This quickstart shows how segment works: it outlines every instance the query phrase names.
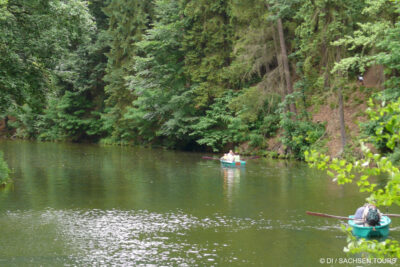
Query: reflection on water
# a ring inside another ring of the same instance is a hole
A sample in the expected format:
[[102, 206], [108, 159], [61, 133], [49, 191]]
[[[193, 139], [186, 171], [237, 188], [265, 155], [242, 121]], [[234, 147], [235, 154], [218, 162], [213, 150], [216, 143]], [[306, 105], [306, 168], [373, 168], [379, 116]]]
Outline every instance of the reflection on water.
[[[344, 257], [343, 248], [346, 244], [346, 237], [339, 229], [341, 224], [336, 220], [307, 216], [305, 210], [319, 211], [339, 215], [351, 214], [365, 199], [354, 186], [338, 186], [319, 171], [311, 170], [304, 164], [298, 162], [257, 159], [248, 162], [246, 168], [222, 168], [218, 161], [204, 160], [200, 154], [182, 152], [123, 147], [102, 147], [87, 145], [17, 142], [0, 142], [0, 146], [13, 173], [14, 185], [0, 192], [0, 266], [149, 266], [316, 266], [321, 257]], [[391, 236], [398, 239], [400, 232], [394, 220]]]
[[232, 196], [234, 188], [239, 186], [240, 182], [241, 170], [244, 170], [236, 167], [232, 168], [226, 167], [221, 167], [221, 169], [223, 173], [224, 184], [224, 188], [225, 196], [227, 197], [228, 201], [232, 201]]

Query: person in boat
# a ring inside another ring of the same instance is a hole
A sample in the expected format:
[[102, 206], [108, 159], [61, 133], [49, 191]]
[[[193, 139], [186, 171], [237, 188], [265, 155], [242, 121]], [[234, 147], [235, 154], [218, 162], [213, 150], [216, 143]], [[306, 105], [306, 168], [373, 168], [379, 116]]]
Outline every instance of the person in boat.
[[231, 149], [227, 155], [227, 161], [232, 162], [234, 162], [234, 159], [235, 155]]
[[236, 154], [231, 150], [230, 149], [229, 153], [224, 154], [224, 156], [220, 159], [228, 162], [240, 162], [240, 155]]
[[239, 154], [235, 154], [231, 149], [229, 152], [229, 154], [232, 158], [232, 162], [239, 162], [241, 161], [240, 156]]
[[358, 208], [353, 218], [357, 221], [364, 224], [364, 226], [379, 226], [382, 215], [375, 205], [367, 203], [363, 206]]

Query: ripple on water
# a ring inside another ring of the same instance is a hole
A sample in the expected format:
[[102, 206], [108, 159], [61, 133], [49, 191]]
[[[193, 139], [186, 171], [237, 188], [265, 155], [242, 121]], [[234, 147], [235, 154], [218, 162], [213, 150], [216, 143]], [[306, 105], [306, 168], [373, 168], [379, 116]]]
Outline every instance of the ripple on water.
[[[86, 211], [64, 210], [47, 210], [35, 215], [33, 211], [23, 212], [8, 212], [6, 217], [21, 221], [32, 221], [33, 217], [38, 218], [32, 224], [44, 224], [55, 225], [60, 239], [67, 243], [74, 251], [69, 257], [69, 261], [73, 265], [85, 266], [90, 265], [119, 265], [123, 266], [158, 265], [169, 266], [173, 265], [186, 266], [218, 264], [219, 256], [224, 251], [226, 262], [237, 263], [244, 263], [228, 249], [232, 245], [228, 242], [196, 242], [187, 238], [187, 234], [198, 231], [209, 230], [216, 232], [236, 232], [249, 229], [260, 230], [280, 229], [293, 230], [306, 230], [310, 228], [304, 220], [269, 220], [261, 217], [257, 219], [231, 217], [218, 214], [205, 218], [198, 218], [180, 211], [165, 213], [150, 212], [145, 210], [124, 211], [118, 210], [90, 210]], [[321, 226], [317, 230], [326, 231], [338, 231], [339, 225], [333, 226]], [[230, 255], [226, 255], [227, 250]]]
[[238, 221], [221, 216], [210, 218], [200, 219], [182, 212], [160, 214], [146, 211], [91, 210], [86, 212], [78, 211], [47, 211], [44, 217], [52, 217], [57, 220], [64, 238], [68, 239], [80, 253], [72, 258], [78, 265], [106, 265], [110, 264], [117, 265], [146, 265], [150, 264], [161, 265], [171, 265], [190, 266], [197, 265], [201, 262], [211, 263], [217, 261], [217, 247], [225, 248], [228, 244], [221, 244], [216, 243], [206, 246], [191, 243], [186, 240], [184, 233], [197, 229], [236, 227], [244, 227], [245, 221]]

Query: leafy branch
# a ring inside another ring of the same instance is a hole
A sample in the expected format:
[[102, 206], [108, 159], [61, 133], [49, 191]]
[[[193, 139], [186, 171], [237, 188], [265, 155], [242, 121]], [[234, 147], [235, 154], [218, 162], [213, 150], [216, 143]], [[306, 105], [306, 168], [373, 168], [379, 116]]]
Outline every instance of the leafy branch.
[[[366, 192], [370, 193], [369, 197], [365, 200], [378, 206], [390, 206], [394, 204], [400, 206], [400, 170], [388, 158], [381, 154], [377, 153], [372, 153], [370, 148], [364, 143], [367, 141], [385, 140], [387, 148], [393, 149], [399, 144], [400, 138], [400, 100], [386, 105], [384, 103], [380, 106], [376, 105], [370, 100], [370, 108], [366, 111], [372, 121], [377, 122], [378, 128], [376, 132], [376, 136], [371, 136], [369, 140], [363, 140], [360, 142], [363, 158], [358, 160], [350, 160], [334, 158], [332, 160], [329, 156], [313, 151], [305, 151], [305, 158], [309, 165], [325, 171], [333, 180], [339, 184], [344, 184], [356, 182], [360, 192]], [[389, 240], [381, 243], [376, 241], [357, 240], [349, 234], [349, 243], [345, 251], [352, 253], [357, 253], [361, 251], [368, 252], [378, 257], [389, 256], [400, 256], [400, 247], [398, 242]], [[372, 181], [373, 178], [384, 173], [387, 177], [387, 181], [383, 188], [379, 188], [378, 184]], [[382, 121], [383, 116], [386, 120]]]

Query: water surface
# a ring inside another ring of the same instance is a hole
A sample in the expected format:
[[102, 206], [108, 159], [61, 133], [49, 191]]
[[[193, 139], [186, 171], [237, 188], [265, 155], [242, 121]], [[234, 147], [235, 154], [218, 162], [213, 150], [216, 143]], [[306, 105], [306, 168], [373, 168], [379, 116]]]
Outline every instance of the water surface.
[[[261, 159], [249, 160], [245, 169], [222, 169], [218, 161], [201, 159], [204, 154], [126, 147], [102, 147], [94, 145], [62, 144], [0, 141], [0, 147], [13, 173], [14, 185], [0, 191], [0, 266], [167, 266], [318, 266], [321, 258], [346, 258], [342, 248], [346, 245], [346, 235], [340, 231], [340, 222], [336, 220], [309, 216], [304, 213], [309, 210], [345, 216], [353, 213], [363, 202], [366, 195], [360, 195], [355, 186], [337, 186], [323, 173], [309, 168], [304, 163]], [[400, 232], [395, 218], [390, 238], [400, 238]]]

